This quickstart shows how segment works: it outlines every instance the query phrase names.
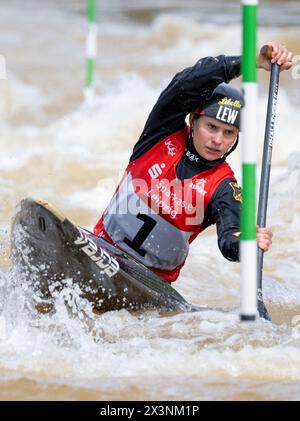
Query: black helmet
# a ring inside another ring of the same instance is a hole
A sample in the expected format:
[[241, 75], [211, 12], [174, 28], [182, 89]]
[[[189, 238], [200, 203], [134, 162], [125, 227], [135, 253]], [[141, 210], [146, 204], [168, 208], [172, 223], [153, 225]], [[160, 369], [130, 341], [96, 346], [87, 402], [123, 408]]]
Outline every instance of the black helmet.
[[244, 105], [244, 101], [243, 94], [239, 90], [228, 85], [223, 82], [216, 87], [211, 96], [205, 102], [202, 108], [198, 108], [194, 113], [211, 117], [221, 121], [227, 124], [230, 124], [236, 127], [240, 130], [241, 114], [241, 110]]

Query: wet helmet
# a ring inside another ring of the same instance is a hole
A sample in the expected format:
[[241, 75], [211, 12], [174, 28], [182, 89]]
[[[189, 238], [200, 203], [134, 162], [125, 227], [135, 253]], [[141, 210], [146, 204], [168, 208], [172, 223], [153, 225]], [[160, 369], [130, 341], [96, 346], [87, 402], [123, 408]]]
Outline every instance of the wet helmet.
[[224, 123], [232, 125], [236, 127], [240, 130], [241, 118], [241, 110], [244, 105], [244, 101], [243, 94], [239, 90], [228, 85], [224, 83], [219, 84], [210, 97], [207, 99], [202, 107], [195, 110], [193, 114], [205, 115], [219, 120]]

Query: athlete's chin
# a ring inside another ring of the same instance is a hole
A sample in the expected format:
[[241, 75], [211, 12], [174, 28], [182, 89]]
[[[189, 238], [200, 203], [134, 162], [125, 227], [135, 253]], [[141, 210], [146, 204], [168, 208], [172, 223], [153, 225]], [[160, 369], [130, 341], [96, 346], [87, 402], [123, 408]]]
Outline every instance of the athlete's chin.
[[202, 155], [202, 157], [209, 161], [211, 161], [221, 158], [222, 154], [219, 152], [205, 151]]

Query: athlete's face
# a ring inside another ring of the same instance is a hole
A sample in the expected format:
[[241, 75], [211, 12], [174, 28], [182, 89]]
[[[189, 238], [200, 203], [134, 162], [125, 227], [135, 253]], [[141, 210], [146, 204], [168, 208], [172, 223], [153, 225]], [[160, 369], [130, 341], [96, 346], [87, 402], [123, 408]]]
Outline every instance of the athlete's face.
[[199, 118], [194, 118], [191, 124], [191, 128], [193, 131], [193, 140], [194, 146], [200, 156], [210, 161], [218, 159], [222, 157], [234, 143], [238, 134], [238, 130], [235, 126], [224, 123], [216, 119], [206, 116], [202, 116]]

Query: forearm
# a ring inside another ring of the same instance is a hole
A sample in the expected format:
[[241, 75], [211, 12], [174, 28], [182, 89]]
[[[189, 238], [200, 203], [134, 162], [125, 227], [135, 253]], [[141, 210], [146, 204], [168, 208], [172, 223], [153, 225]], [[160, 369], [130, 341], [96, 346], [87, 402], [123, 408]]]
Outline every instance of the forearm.
[[174, 118], [179, 120], [180, 116], [184, 120], [186, 116], [209, 97], [210, 97], [213, 91], [220, 83], [225, 82], [227, 83], [240, 75], [241, 67], [241, 56], [222, 56], [215, 57], [207, 57], [199, 60], [194, 66], [187, 68], [175, 75], [172, 81], [162, 93], [152, 111], [145, 126], [152, 126], [153, 117], [157, 117], [157, 113], [161, 115], [164, 120], [166, 116], [174, 115]]
[[211, 218], [216, 224], [218, 239], [218, 245], [221, 252], [225, 258], [231, 261], [239, 261], [239, 240], [240, 224], [241, 190], [235, 179], [225, 179], [219, 186], [212, 199], [209, 210]]
[[239, 245], [240, 241], [238, 237], [236, 236], [231, 232], [229, 233], [223, 234], [222, 236], [218, 238], [218, 245], [220, 250], [222, 254], [227, 260], [237, 262], [239, 261]]

